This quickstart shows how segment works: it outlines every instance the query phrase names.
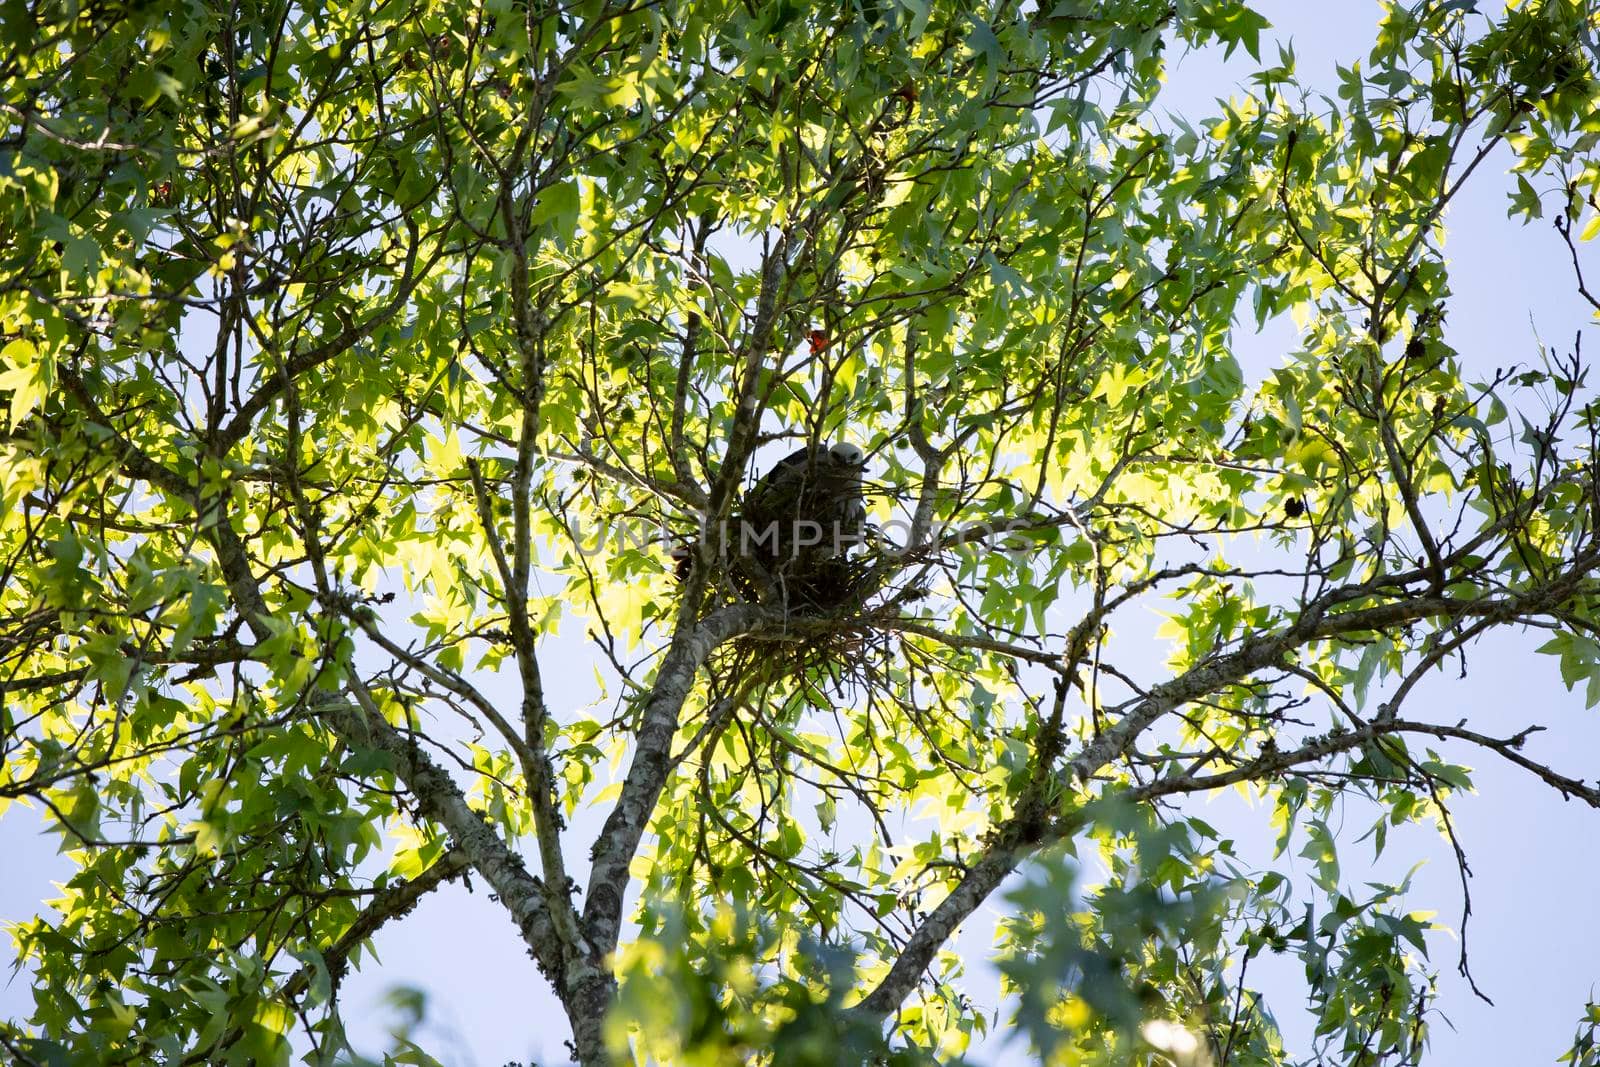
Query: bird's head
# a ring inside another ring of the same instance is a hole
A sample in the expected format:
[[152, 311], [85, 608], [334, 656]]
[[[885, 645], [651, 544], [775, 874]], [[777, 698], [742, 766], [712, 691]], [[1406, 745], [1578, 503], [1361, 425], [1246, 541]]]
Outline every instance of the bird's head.
[[865, 468], [866, 460], [864, 452], [860, 447], [848, 442], [836, 442], [829, 447], [828, 452], [832, 460], [839, 465], [858, 470]]

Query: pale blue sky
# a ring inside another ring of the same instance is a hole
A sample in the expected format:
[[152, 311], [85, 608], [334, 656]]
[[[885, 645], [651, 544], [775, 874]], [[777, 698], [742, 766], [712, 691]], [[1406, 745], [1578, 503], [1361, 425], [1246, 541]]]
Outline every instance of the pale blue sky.
[[[1581, 1008], [1596, 985], [1600, 937], [1594, 902], [1600, 867], [1593, 850], [1600, 814], [1560, 798], [1516, 767], [1457, 749], [1454, 757], [1477, 768], [1478, 795], [1460, 798], [1453, 807], [1457, 830], [1472, 862], [1474, 914], [1469, 935], [1475, 975], [1497, 1007], [1474, 1000], [1455, 971], [1456, 941], [1442, 932], [1430, 938], [1431, 957], [1441, 974], [1442, 1004], [1455, 1029], [1436, 1019], [1430, 1063], [1468, 1066], [1551, 1063], [1569, 1041]], [[493, 1067], [511, 1060], [564, 1063], [565, 1022], [502, 909], [479, 883], [476, 894], [454, 884], [426, 899], [410, 918], [379, 933], [375, 946], [381, 961], [346, 980], [345, 1020], [369, 1052], [381, 1048], [386, 1017], [381, 995], [396, 983], [419, 986], [430, 992], [431, 1049], [451, 1065]], [[1447, 333], [1472, 374], [1534, 357], [1536, 335], [1565, 347], [1589, 316], [1575, 296], [1563, 246], [1550, 228], [1506, 220], [1504, 161], [1477, 176], [1448, 214], [1454, 288]], [[1551, 728], [1530, 740], [1526, 752], [1580, 778], [1600, 775], [1600, 716], [1562, 688], [1552, 659], [1531, 654], [1543, 637], [1507, 635], [1477, 648], [1467, 681], [1437, 677], [1412, 698], [1440, 718], [1466, 717], [1486, 732], [1511, 733], [1535, 721]], [[1330, 86], [1334, 59], [1345, 63], [1366, 53], [1378, 7], [1367, 0], [1322, 4], [1279, 1], [1258, 3], [1280, 39], [1293, 38], [1305, 81]], [[14, 806], [0, 822], [0, 919], [29, 916], [65, 868], [33, 813]], [[1373, 879], [1395, 879], [1420, 858], [1428, 861], [1413, 882], [1409, 906], [1435, 910], [1452, 929], [1459, 924], [1460, 890], [1448, 846], [1429, 829], [1398, 831]], [[1196, 117], [1252, 68], [1242, 51], [1225, 65], [1216, 49], [1177, 62], [1164, 105]], [[1309, 1028], [1297, 1009], [1304, 988], [1295, 958], [1254, 960], [1249, 981], [1276, 1005], [1292, 1050], [1309, 1055]], [[1251, 811], [1231, 793], [1190, 809], [1238, 840], [1241, 853], [1265, 863], [1269, 841], [1265, 810]], [[981, 960], [989, 945], [998, 896], [957, 942], [970, 959], [977, 1002], [994, 1005], [994, 982]], [[1252, 379], [1280, 359], [1294, 338], [1281, 323], [1256, 338], [1241, 337], [1238, 356]], [[555, 679], [553, 698], [578, 704], [593, 698], [588, 657], [577, 647], [550, 660], [575, 665]], [[24, 974], [0, 988], [0, 1016], [25, 1016], [31, 1003]], [[576, 864], [598, 829], [598, 818], [579, 814], [569, 835]], [[1021, 1048], [992, 1041], [973, 1058], [993, 1064], [1028, 1062]], [[1349, 844], [1344, 856], [1346, 882], [1360, 886], [1369, 847]], [[1351, 812], [1350, 826], [1364, 826], [1363, 813]], [[1157, 624], [1152, 614], [1130, 628]], [[1152, 664], [1163, 657], [1152, 642]]]

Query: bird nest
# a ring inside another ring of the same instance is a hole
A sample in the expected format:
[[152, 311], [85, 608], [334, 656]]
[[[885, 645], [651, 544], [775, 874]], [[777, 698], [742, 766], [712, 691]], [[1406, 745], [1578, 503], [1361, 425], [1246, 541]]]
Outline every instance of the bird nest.
[[801, 689], [811, 702], [822, 705], [831, 703], [826, 694], [838, 695], [882, 683], [884, 669], [895, 658], [887, 630], [874, 625], [880, 617], [891, 618], [899, 613], [895, 606], [885, 604], [865, 610], [858, 604], [820, 606], [810, 602], [789, 606], [781, 623], [766, 626], [732, 641], [722, 667], [731, 676], [758, 685], [788, 682]]
[[836, 555], [823, 557], [798, 557], [774, 567], [762, 568], [766, 578], [759, 591], [769, 595], [758, 598], [782, 606], [786, 615], [816, 618], [860, 613], [868, 602], [881, 588], [883, 577], [877, 561], [869, 556]]

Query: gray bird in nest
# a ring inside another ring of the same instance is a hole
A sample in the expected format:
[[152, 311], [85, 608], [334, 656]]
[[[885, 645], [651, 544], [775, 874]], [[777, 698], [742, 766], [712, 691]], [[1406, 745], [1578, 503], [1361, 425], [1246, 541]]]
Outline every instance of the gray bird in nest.
[[746, 537], [754, 552], [781, 566], [783, 561], [796, 558], [818, 559], [836, 557], [860, 541], [865, 519], [862, 478], [865, 467], [865, 454], [854, 444], [841, 442], [830, 445], [801, 448], [779, 462], [754, 486], [743, 502], [741, 536]]
[[[726, 553], [736, 566], [746, 561], [757, 562], [769, 578], [783, 583], [790, 579], [803, 583], [861, 541], [866, 517], [863, 495], [864, 452], [855, 444], [840, 443], [802, 447], [774, 465], [745, 496], [740, 512], [732, 517], [726, 532]], [[678, 578], [687, 577], [695, 547], [687, 546], [673, 551]]]

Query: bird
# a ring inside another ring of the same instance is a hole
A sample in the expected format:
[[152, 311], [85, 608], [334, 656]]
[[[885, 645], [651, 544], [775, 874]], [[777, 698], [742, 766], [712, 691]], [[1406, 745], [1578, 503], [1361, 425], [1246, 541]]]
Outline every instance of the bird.
[[860, 541], [865, 521], [862, 479], [866, 463], [862, 449], [849, 442], [802, 447], [778, 462], [747, 494], [739, 522], [740, 553], [755, 555], [769, 569], [792, 569], [793, 562], [835, 558]]
[[[750, 596], [768, 582], [795, 591], [817, 585], [830, 589], [843, 586], [838, 560], [862, 540], [866, 517], [862, 482], [867, 460], [861, 448], [847, 441], [824, 445], [808, 445], [781, 459], [751, 488], [725, 530], [725, 552], [736, 587]], [[687, 577], [698, 546], [692, 544], [675, 548], [671, 554], [679, 581]], [[751, 575], [751, 563], [757, 564], [762, 578]]]

